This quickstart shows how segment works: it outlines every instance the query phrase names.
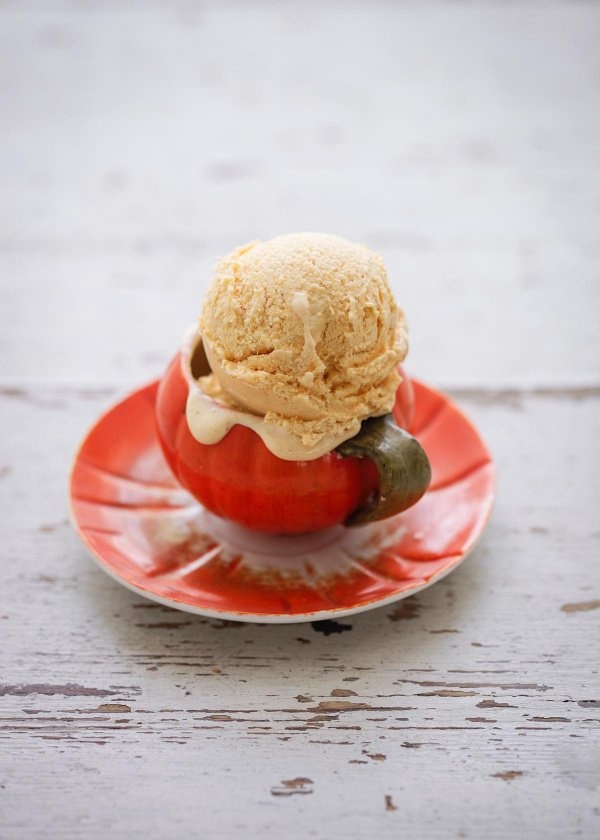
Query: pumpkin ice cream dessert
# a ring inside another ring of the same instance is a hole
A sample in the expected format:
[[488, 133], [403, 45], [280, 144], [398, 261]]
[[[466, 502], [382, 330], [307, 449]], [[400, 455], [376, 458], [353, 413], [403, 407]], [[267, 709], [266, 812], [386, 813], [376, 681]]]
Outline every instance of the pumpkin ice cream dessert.
[[326, 452], [358, 432], [362, 420], [390, 412], [400, 380], [398, 366], [408, 353], [406, 322], [391, 293], [382, 259], [368, 248], [331, 235], [305, 233], [281, 236], [266, 242], [253, 242], [236, 250], [219, 262], [200, 317], [200, 330], [213, 374], [199, 383], [209, 395], [224, 394], [233, 405], [264, 417], [265, 422], [278, 425], [308, 448], [324, 440]]
[[413, 405], [412, 387], [400, 368], [408, 349], [406, 321], [392, 294], [382, 258], [366, 247], [332, 235], [302, 232], [244, 245], [219, 261], [203, 305], [198, 327], [188, 334], [182, 353], [173, 362], [159, 389], [157, 408], [159, 435], [167, 458], [178, 479], [210, 510], [253, 528], [292, 534], [344, 522], [354, 524], [391, 516], [415, 503], [427, 488], [431, 474], [427, 456], [409, 432]]

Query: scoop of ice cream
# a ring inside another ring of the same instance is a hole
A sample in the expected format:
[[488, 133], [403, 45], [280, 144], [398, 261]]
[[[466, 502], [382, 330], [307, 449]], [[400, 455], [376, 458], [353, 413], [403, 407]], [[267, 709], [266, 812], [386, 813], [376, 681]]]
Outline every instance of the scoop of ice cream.
[[200, 329], [213, 375], [205, 384], [208, 393], [222, 389], [230, 400], [247, 411], [265, 416], [265, 421], [277, 424], [309, 446], [326, 436], [344, 440], [357, 432], [363, 419], [387, 413], [392, 408], [399, 379], [397, 367], [408, 351], [405, 318], [393, 299], [382, 258], [365, 247], [331, 235], [304, 233], [278, 237], [266, 242], [253, 242], [236, 250], [219, 262], [201, 314]]

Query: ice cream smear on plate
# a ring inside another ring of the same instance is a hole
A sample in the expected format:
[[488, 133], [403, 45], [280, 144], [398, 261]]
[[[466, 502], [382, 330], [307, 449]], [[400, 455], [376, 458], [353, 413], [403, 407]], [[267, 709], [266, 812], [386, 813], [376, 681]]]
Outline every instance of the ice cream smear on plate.
[[219, 442], [236, 423], [253, 429], [273, 454], [285, 460], [312, 460], [320, 457], [356, 435], [365, 419], [390, 413], [400, 381], [398, 366], [408, 353], [407, 330], [404, 316], [393, 297], [382, 258], [366, 247], [332, 235], [303, 233], [280, 236], [265, 242], [252, 242], [237, 249], [218, 263], [203, 306], [198, 329], [187, 337], [188, 356], [201, 341], [209, 368], [189, 377], [190, 390], [186, 410], [187, 423], [194, 438], [205, 445]]

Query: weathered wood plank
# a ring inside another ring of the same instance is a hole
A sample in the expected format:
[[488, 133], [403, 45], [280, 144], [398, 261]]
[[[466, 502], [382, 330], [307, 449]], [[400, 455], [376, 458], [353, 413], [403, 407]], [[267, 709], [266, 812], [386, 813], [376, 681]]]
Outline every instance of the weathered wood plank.
[[547, 3], [471, 8], [453, 4], [328, 4], [311, 10], [310, 25], [292, 5], [186, 4], [18, 4], [1, 11], [3, 128], [0, 144], [4, 189], [0, 198], [0, 258], [3, 264], [3, 342], [10, 381], [140, 382], [176, 349], [181, 331], [195, 318], [214, 260], [240, 242], [301, 229], [327, 230], [367, 242], [382, 252], [412, 328], [412, 364], [415, 374], [446, 385], [596, 383], [600, 374], [595, 343], [599, 240], [597, 148], [600, 136], [596, 60], [600, 9], [592, 4]]
[[[476, 836], [574, 836], [577, 828], [590, 837], [596, 825], [600, 691], [597, 673], [598, 627], [598, 532], [593, 521], [600, 480], [592, 458], [600, 403], [597, 394], [461, 394], [461, 400], [478, 421], [499, 461], [499, 499], [491, 526], [474, 556], [446, 581], [398, 605], [323, 626], [251, 627], [198, 618], [144, 601], [110, 581], [91, 563], [67, 523], [63, 493], [73, 442], [110, 398], [106, 391], [48, 388], [2, 392], [1, 499], [4, 511], [10, 504], [12, 524], [3, 544], [2, 669], [2, 780], [8, 836], [42, 836], [50, 823], [55, 837], [87, 837], [141, 835], [160, 825], [160, 836], [177, 837], [201, 825], [208, 836], [227, 837], [239, 832], [304, 836], [311, 830], [326, 837], [395, 836], [407, 820], [419, 837]], [[51, 435], [31, 438], [31, 414]]]

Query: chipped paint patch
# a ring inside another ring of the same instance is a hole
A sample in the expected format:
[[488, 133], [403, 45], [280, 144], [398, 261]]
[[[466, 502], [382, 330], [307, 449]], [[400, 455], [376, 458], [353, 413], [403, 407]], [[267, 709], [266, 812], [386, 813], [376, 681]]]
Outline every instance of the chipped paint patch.
[[135, 686], [112, 686], [108, 689], [93, 688], [71, 683], [61, 684], [63, 685], [43, 684], [34, 684], [0, 685], [0, 696], [16, 696], [43, 695], [50, 696], [54, 695], [69, 696], [92, 696], [105, 697], [121, 693], [125, 691], [129, 692], [140, 693], [139, 687]]
[[585, 612], [600, 609], [600, 599], [594, 600], [584, 602], [566, 603], [561, 606], [561, 611], [566, 613]]
[[509, 782], [524, 775], [524, 771], [514, 770], [508, 770], [510, 771], [499, 772], [491, 775], [492, 778], [497, 778]]
[[297, 778], [286, 780], [282, 780], [280, 784], [271, 788], [271, 795], [279, 797], [286, 797], [298, 794], [304, 795], [313, 793], [313, 789], [308, 786], [313, 785], [313, 781], [309, 778], [305, 777], [295, 777]]
[[382, 753], [370, 753], [366, 750], [362, 750], [362, 754], [365, 755], [373, 761], [378, 762], [383, 762], [387, 760], [387, 756]]
[[325, 700], [327, 701], [322, 701], [316, 706], [309, 709], [312, 712], [341, 712], [365, 710], [371, 710], [373, 707], [366, 703], [362, 703], [340, 700]]
[[411, 620], [419, 617], [422, 606], [417, 597], [413, 596], [402, 600], [387, 616], [390, 621], [394, 622], [406, 620]]
[[104, 713], [128, 713], [132, 711], [131, 707], [129, 705], [120, 703], [106, 703], [98, 706], [96, 711]]

